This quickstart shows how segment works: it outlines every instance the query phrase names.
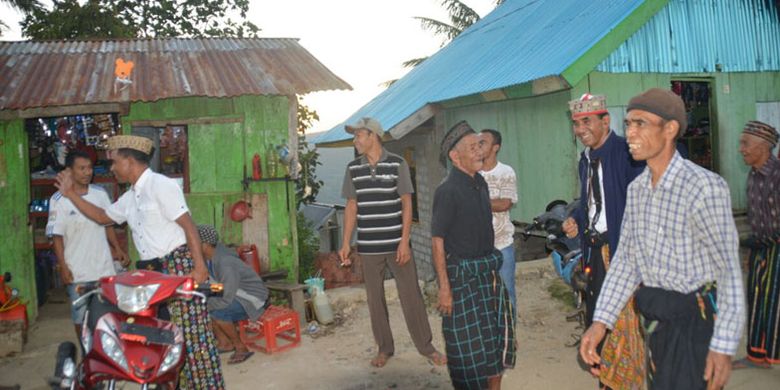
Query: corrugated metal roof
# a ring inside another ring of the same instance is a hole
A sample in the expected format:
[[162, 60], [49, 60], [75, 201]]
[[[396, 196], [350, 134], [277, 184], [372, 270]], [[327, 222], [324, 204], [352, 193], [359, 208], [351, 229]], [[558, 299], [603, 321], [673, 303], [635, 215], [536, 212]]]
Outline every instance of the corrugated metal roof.
[[[0, 42], [0, 110], [83, 104], [152, 101], [167, 98], [190, 96], [229, 97], [244, 95], [291, 95], [331, 89], [352, 89], [349, 85], [330, 71], [299, 44], [296, 39], [280, 38], [255, 38], [233, 39], [214, 38], [192, 39], [165, 39], [99, 40], [86, 41]], [[130, 78], [133, 82], [123, 91], [115, 91], [115, 61], [120, 58], [135, 64]]]
[[775, 2], [764, 0], [703, 0], [695, 1], [673, 0], [596, 68], [600, 71], [617, 73], [636, 72], [661, 73], [710, 72], [751, 72], [780, 70], [780, 19]]
[[[561, 73], [644, 2], [640, 0], [600, 0], [594, 1], [572, 0], [541, 1], [536, 0], [508, 0], [471, 27], [427, 60], [380, 94], [344, 122], [350, 123], [363, 116], [373, 116], [388, 130], [428, 103], [437, 102], [520, 84]], [[343, 131], [343, 123], [312, 140], [316, 143], [337, 142], [352, 137]]]

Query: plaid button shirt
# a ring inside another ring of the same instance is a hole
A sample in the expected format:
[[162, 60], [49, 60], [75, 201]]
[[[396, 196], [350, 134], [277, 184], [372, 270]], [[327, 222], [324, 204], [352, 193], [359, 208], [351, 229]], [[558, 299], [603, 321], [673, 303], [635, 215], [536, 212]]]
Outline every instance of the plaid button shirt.
[[619, 245], [602, 288], [593, 319], [612, 328], [620, 311], [639, 284], [685, 293], [693, 292], [706, 283], [716, 280], [718, 314], [709, 348], [714, 351], [730, 355], [736, 352], [745, 321], [745, 307], [738, 251], [738, 236], [733, 218], [728, 187], [721, 177], [681, 158], [677, 152], [654, 189], [651, 183], [649, 167], [628, 186], [628, 196]]

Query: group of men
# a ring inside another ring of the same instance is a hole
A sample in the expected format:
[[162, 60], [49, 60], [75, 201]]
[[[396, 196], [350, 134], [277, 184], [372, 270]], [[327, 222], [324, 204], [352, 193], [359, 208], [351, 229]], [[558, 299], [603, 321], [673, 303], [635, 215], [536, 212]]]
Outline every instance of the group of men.
[[[626, 108], [625, 139], [612, 131], [605, 97], [587, 94], [569, 103], [574, 133], [585, 147], [579, 162], [580, 206], [562, 225], [567, 236], [580, 237], [589, 279], [585, 298], [587, 329], [581, 340], [580, 356], [599, 380], [599, 388], [699, 389], [724, 387], [733, 367], [764, 366], [780, 362], [778, 307], [780, 287], [780, 198], [780, 162], [771, 152], [778, 142], [778, 131], [763, 122], [751, 121], [744, 127], [739, 150], [751, 169], [748, 180], [748, 217], [751, 227], [747, 313], [738, 250], [739, 245], [728, 186], [721, 177], [685, 159], [677, 150], [678, 141], [688, 125], [684, 101], [671, 91], [654, 88], [632, 98]], [[347, 127], [360, 157], [347, 165], [342, 194], [347, 200], [341, 260], [348, 266], [352, 233], [357, 228], [357, 250], [362, 255], [372, 327], [379, 351], [371, 363], [381, 368], [394, 352], [383, 287], [385, 269], [389, 267], [395, 277], [407, 325], [419, 352], [439, 364], [447, 364], [453, 386], [458, 389], [499, 389], [503, 372], [515, 363], [515, 296], [513, 232], [508, 210], [517, 202], [516, 179], [512, 168], [497, 161], [502, 135], [491, 128], [478, 133], [464, 120], [445, 133], [441, 145], [441, 162], [451, 161], [451, 170], [435, 192], [431, 219], [432, 257], [439, 287], [438, 301], [447, 356], [434, 351], [410, 248], [412, 186], [407, 162], [382, 147], [383, 129], [375, 119], [365, 118]], [[748, 313], [748, 358], [733, 362]]]
[[[119, 135], [108, 138], [107, 149], [113, 174], [120, 183], [128, 183], [131, 187], [113, 204], [104, 190], [91, 184], [93, 162], [88, 154], [76, 150], [68, 153], [65, 169], [57, 175], [56, 186], [59, 190], [51, 197], [47, 234], [52, 237], [60, 274], [71, 300], [78, 299], [80, 286], [94, 284], [102, 277], [115, 274], [113, 258], [117, 258], [123, 267], [129, 265], [129, 259], [116, 238], [113, 225], [128, 223], [139, 258], [136, 267], [171, 274], [192, 276], [199, 283], [210, 279], [224, 284], [223, 297], [211, 297], [207, 303], [197, 300], [171, 302], [166, 306], [171, 319], [185, 334], [185, 363], [180, 375], [178, 389], [224, 389], [219, 353], [233, 351], [227, 363], [241, 363], [253, 355], [241, 341], [236, 330], [236, 321], [257, 319], [266, 307], [268, 292], [259, 276], [219, 242], [218, 234], [212, 225], [194, 225], [181, 188], [174, 180], [151, 170], [149, 164], [153, 151], [153, 141], [148, 138], [130, 135]], [[83, 307], [72, 307], [71, 313], [79, 337], [85, 312]]]

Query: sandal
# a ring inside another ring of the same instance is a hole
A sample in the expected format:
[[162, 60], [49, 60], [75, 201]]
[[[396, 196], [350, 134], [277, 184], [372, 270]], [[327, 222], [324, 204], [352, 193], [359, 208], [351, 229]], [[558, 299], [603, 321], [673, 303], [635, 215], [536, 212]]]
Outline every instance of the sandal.
[[370, 362], [371, 365], [377, 368], [381, 368], [385, 366], [387, 362], [392, 355], [389, 355], [379, 352]]
[[229, 353], [230, 352], [234, 352], [235, 350], [235, 348], [230, 348], [232, 349], [218, 349], [218, 353], [221, 354]]
[[254, 352], [250, 351], [245, 351], [247, 352], [235, 352], [230, 358], [228, 362], [228, 364], [238, 364], [243, 362], [250, 358], [250, 357], [254, 355]]
[[430, 362], [437, 366], [442, 366], [447, 364], [447, 360], [446, 356], [441, 353], [437, 351], [435, 351], [430, 354], [425, 356], [427, 357]]
[[733, 361], [732, 364], [732, 369], [736, 370], [739, 369], [753, 368], [760, 369], [768, 369], [772, 366], [765, 362], [756, 362], [746, 357], [741, 359]]

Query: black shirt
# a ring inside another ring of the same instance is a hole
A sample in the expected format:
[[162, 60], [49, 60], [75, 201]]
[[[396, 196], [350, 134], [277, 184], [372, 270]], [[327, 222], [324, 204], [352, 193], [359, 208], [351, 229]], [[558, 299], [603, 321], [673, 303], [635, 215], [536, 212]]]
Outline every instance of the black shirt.
[[489, 255], [494, 249], [494, 233], [492, 223], [492, 216], [488, 186], [484, 179], [478, 172], [473, 178], [457, 168], [453, 167], [446, 178], [437, 188], [434, 197], [431, 230], [432, 236], [444, 238], [444, 247], [447, 255], [454, 255], [460, 258], [475, 258]]

